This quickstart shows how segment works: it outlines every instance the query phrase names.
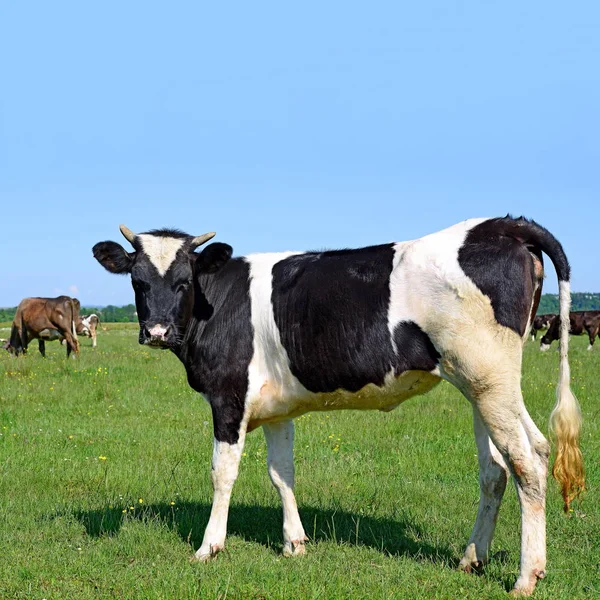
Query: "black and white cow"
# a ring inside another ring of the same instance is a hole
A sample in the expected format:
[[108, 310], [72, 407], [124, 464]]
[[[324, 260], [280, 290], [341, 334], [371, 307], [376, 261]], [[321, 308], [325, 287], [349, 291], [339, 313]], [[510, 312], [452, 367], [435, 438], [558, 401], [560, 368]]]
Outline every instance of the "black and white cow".
[[555, 314], [543, 314], [541, 315], [536, 315], [533, 321], [531, 328], [531, 337], [532, 341], [536, 340], [538, 331], [544, 332], [548, 330], [551, 324], [557, 315]]
[[[572, 335], [582, 335], [587, 332], [589, 340], [588, 351], [592, 350], [596, 338], [600, 333], [600, 310], [593, 310], [591, 311], [574, 311], [569, 313], [569, 333]], [[559, 339], [561, 328], [561, 321], [552, 320], [548, 330], [541, 340], [540, 349], [543, 352], [548, 350], [553, 341]]]
[[[455, 385], [472, 404], [480, 470], [481, 492], [478, 515], [460, 567], [468, 571], [487, 561], [500, 503], [510, 474], [515, 478], [522, 516], [521, 566], [514, 591], [529, 595], [546, 570], [545, 507], [547, 469], [550, 446], [525, 409], [521, 391], [522, 349], [538, 305], [543, 275], [541, 251], [550, 256], [559, 277], [561, 314], [568, 315], [570, 300], [570, 268], [560, 243], [545, 229], [530, 220], [508, 218], [472, 219], [420, 239], [350, 250], [256, 254], [234, 259], [228, 244], [214, 243], [195, 253], [214, 233], [194, 237], [166, 228], [136, 235], [124, 226], [120, 229], [135, 251], [129, 252], [113, 241], [94, 245], [94, 257], [111, 273], [131, 274], [140, 324], [139, 343], [172, 350], [186, 367], [189, 384], [211, 403], [214, 427], [214, 450], [212, 460], [213, 504], [204, 539], [194, 558], [204, 562], [224, 548], [230, 498], [247, 432], [262, 425], [268, 446], [268, 471], [283, 503], [284, 555], [304, 554], [306, 537], [294, 497], [293, 418], [312, 410], [361, 409], [391, 410], [410, 397], [427, 392], [443, 379]], [[551, 420], [559, 448], [553, 473], [561, 483], [566, 507], [583, 487], [582, 457], [578, 445], [580, 409], [569, 387], [568, 328], [562, 328], [558, 398]]]

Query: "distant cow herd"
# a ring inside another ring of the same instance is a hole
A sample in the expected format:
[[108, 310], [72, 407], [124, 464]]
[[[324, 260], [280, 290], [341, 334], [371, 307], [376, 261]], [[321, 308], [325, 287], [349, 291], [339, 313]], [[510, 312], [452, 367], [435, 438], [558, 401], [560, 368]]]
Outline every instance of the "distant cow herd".
[[[580, 335], [587, 333], [589, 340], [588, 350], [592, 350], [596, 338], [599, 334], [600, 328], [600, 310], [593, 311], [571, 311], [569, 315], [570, 320], [569, 333], [572, 335]], [[534, 341], [537, 337], [537, 333], [541, 331], [545, 332], [541, 340], [540, 347], [541, 352], [549, 349], [552, 342], [559, 339], [560, 325], [560, 319], [557, 319], [557, 314], [543, 314], [535, 317], [531, 330], [531, 337]]]
[[40, 353], [45, 359], [45, 342], [58, 340], [66, 346], [66, 354], [68, 358], [72, 352], [79, 353], [79, 343], [78, 336], [90, 337], [94, 348], [97, 344], [97, 329], [100, 321], [96, 313], [85, 316], [80, 315], [80, 303], [78, 299], [63, 295], [55, 298], [43, 298], [39, 297], [25, 298], [19, 303], [11, 328], [10, 338], [4, 342], [2, 347], [17, 356], [26, 353], [30, 342], [37, 339]]

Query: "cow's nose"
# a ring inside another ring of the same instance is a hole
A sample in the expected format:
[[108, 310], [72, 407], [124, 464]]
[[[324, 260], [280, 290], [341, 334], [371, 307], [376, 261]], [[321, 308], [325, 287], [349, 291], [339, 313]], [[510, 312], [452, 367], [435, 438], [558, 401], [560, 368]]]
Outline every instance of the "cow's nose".
[[164, 326], [160, 324], [157, 324], [150, 327], [146, 326], [145, 328], [147, 337], [152, 341], [165, 341], [171, 329], [170, 325]]

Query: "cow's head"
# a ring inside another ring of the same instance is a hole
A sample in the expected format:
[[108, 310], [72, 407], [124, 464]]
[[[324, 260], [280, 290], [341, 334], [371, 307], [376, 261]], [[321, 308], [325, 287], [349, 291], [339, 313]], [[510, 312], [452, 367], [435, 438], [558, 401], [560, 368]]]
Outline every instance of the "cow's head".
[[88, 322], [87, 322], [85, 317], [80, 316], [75, 320], [76, 331], [77, 335], [82, 335], [88, 337], [92, 336], [91, 335]]
[[193, 251], [212, 238], [216, 233], [208, 233], [195, 237], [170, 229], [155, 230], [137, 235], [121, 224], [121, 232], [134, 248], [135, 252], [128, 252], [120, 245], [111, 241], [100, 242], [93, 247], [94, 256], [104, 268], [113, 273], [131, 275], [140, 327], [139, 342], [150, 346], [175, 349], [179, 347], [194, 306], [195, 283], [199, 274], [214, 273], [228, 261], [233, 250], [230, 245], [219, 243], [210, 244], [200, 254]]

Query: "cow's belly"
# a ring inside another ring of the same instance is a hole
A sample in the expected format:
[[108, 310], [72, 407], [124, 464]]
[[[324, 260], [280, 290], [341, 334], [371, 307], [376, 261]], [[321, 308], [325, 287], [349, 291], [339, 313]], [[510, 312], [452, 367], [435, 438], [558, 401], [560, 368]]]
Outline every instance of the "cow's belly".
[[39, 339], [46, 341], [51, 341], [56, 340], [62, 338], [61, 334], [58, 330], [54, 329], [47, 328], [40, 331], [38, 335]]
[[427, 371], [406, 371], [399, 376], [386, 378], [386, 384], [380, 387], [369, 383], [356, 393], [343, 390], [327, 393], [296, 392], [289, 393], [269, 380], [264, 381], [258, 396], [250, 400], [250, 417], [248, 423], [249, 431], [265, 423], [274, 422], [295, 418], [311, 411], [325, 411], [346, 409], [391, 411], [408, 398], [428, 392], [440, 381], [440, 377]]

